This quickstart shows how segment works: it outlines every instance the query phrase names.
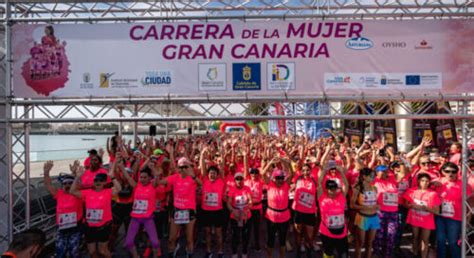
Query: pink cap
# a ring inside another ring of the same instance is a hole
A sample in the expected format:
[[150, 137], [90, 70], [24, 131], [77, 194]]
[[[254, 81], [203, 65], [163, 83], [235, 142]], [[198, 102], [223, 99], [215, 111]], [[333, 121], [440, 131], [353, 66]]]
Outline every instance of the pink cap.
[[179, 159], [177, 165], [179, 167], [184, 166], [188, 166], [193, 164], [189, 161], [189, 159], [185, 157], [184, 157], [183, 157]]
[[272, 173], [272, 178], [274, 178], [280, 176], [285, 176], [285, 175], [284, 171], [283, 171], [279, 169], [274, 169]]

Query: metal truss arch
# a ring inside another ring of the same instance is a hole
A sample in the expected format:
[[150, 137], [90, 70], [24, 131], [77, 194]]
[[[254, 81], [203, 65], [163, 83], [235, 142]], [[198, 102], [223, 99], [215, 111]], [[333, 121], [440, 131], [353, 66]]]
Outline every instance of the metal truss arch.
[[[469, 95], [437, 96], [428, 95], [416, 96], [380, 96], [376, 97], [358, 96], [291, 96], [255, 97], [249, 96], [214, 99], [207, 97], [119, 98], [99, 99], [95, 98], [26, 100], [12, 97], [11, 72], [11, 25], [17, 23], [102, 23], [146, 21], [239, 20], [306, 19], [378, 19], [393, 20], [416, 19], [472, 19], [474, 15], [474, 2], [470, 0], [298, 0], [264, 0], [252, 1], [222, 0], [208, 0], [190, 1], [186, 0], [118, 1], [99, 1], [8, 0], [0, 5], [0, 18], [4, 25], [1, 32], [5, 32], [5, 42], [6, 56], [0, 60], [0, 73], [3, 79], [0, 83], [0, 131], [0, 168], [8, 173], [0, 174], [0, 210], [9, 210], [0, 214], [0, 252], [4, 250], [12, 234], [33, 226], [40, 226], [51, 233], [54, 228], [54, 217], [51, 213], [50, 206], [42, 200], [32, 203], [31, 197], [42, 187], [29, 181], [29, 129], [31, 124], [39, 123], [94, 122], [134, 122], [135, 133], [137, 123], [183, 121], [246, 120], [259, 120], [354, 119], [364, 120], [385, 119], [453, 119], [462, 120], [465, 181], [470, 171], [467, 162], [467, 142], [473, 138], [474, 115], [467, 112], [467, 106], [474, 106], [474, 96]], [[268, 115], [271, 104], [275, 102], [287, 103], [296, 107], [317, 101], [330, 104], [330, 114], [326, 116], [306, 115]], [[428, 114], [429, 103], [414, 111], [411, 102], [448, 101], [461, 108], [446, 110], [445, 114]], [[367, 103], [384, 102], [370, 115], [347, 115], [336, 103], [352, 102], [363, 110], [367, 108]], [[474, 242], [467, 241], [474, 233], [473, 225], [468, 224], [466, 217], [463, 221], [463, 250], [474, 252]], [[404, 110], [405, 114], [391, 114], [386, 111], [387, 106]], [[464, 212], [474, 214], [474, 208], [464, 200]]]

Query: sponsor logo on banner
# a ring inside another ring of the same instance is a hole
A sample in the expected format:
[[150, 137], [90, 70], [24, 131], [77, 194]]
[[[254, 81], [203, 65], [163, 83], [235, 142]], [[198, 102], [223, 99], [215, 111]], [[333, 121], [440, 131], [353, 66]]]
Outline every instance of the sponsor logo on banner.
[[382, 45], [383, 48], [406, 48], [407, 45], [406, 42], [398, 42], [395, 41], [391, 42], [383, 42]]
[[114, 73], [100, 73], [99, 80], [100, 80], [99, 85], [100, 88], [109, 88], [110, 84], [110, 80]]
[[354, 38], [347, 40], [345, 45], [346, 45], [347, 48], [355, 50], [366, 50], [372, 48], [374, 44], [370, 39], [362, 37], [358, 37]]
[[172, 72], [170, 71], [147, 71], [149, 72], [145, 72], [145, 76], [141, 79], [141, 84], [146, 87], [149, 86], [149, 87], [154, 86], [169, 86], [171, 85], [173, 81]]
[[80, 88], [83, 89], [92, 89], [94, 84], [92, 83], [91, 82], [91, 74], [87, 72], [85, 73], [83, 73], [82, 79], [82, 83], [80, 83]]
[[233, 90], [261, 90], [261, 76], [260, 63], [233, 63]]
[[406, 83], [404, 83], [408, 86], [413, 86], [420, 85], [421, 83], [421, 79], [419, 75], [406, 75]]
[[100, 73], [99, 76], [99, 87], [102, 88], [137, 88], [139, 84], [139, 80], [138, 79], [128, 78], [115, 78], [115, 73]]
[[441, 88], [441, 74], [439, 73], [406, 74], [400, 73], [386, 73], [382, 74], [374, 73], [325, 73], [325, 88], [337, 88], [335, 89], [345, 88], [396, 88], [400, 89], [414, 87], [437, 88]]
[[226, 64], [222, 63], [218, 64], [198, 64], [199, 88], [200, 91], [221, 91], [226, 90], [227, 86], [226, 81]]
[[267, 63], [267, 81], [269, 90], [288, 90], [295, 89], [295, 63]]
[[418, 50], [430, 50], [434, 48], [425, 40], [421, 40], [423, 41], [420, 41], [418, 45], [415, 46], [415, 49]]

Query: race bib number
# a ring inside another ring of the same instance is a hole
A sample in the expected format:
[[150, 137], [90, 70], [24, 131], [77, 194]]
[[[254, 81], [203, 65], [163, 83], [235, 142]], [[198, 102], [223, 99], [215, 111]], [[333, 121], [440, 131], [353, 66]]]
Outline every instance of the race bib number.
[[297, 201], [299, 202], [297, 203], [301, 205], [304, 207], [308, 208], [312, 208], [312, 207], [314, 203], [315, 199], [314, 195], [305, 192], [301, 192], [301, 193]]
[[247, 198], [244, 196], [236, 196], [235, 199], [235, 204], [236, 208], [240, 209], [240, 210], [244, 209], [244, 206], [245, 208], [247, 202]]
[[383, 194], [383, 203], [385, 206], [389, 206], [393, 207], [394, 206], [398, 206], [398, 193], [387, 193], [387, 192]]
[[156, 203], [155, 207], [156, 211], [161, 211], [162, 204], [161, 200], [157, 200]]
[[399, 181], [398, 187], [398, 191], [400, 195], [404, 193], [408, 189], [409, 185], [407, 181], [401, 181], [400, 183]]
[[[429, 215], [429, 212], [421, 210], [415, 209], [412, 210], [417, 214], [421, 216], [424, 216]], [[426, 202], [421, 200], [415, 199], [414, 198], [414, 203], [417, 205], [426, 207], [428, 206]]]
[[443, 201], [441, 209], [441, 214], [443, 217], [447, 217], [449, 218], [454, 217], [455, 212], [453, 203], [448, 201]]
[[376, 193], [373, 191], [368, 191], [364, 192], [364, 200], [363, 205], [367, 206], [371, 205], [375, 205], [376, 203]]
[[176, 211], [174, 215], [174, 220], [175, 224], [188, 224], [190, 221], [190, 217], [189, 210], [178, 210], [180, 211]]
[[71, 213], [60, 214], [59, 217], [59, 221], [58, 226], [60, 230], [65, 229], [72, 228], [77, 226], [77, 216], [76, 212], [73, 212]]
[[148, 206], [148, 201], [146, 200], [135, 200], [133, 206], [133, 213], [138, 214], [145, 214], [147, 212]]
[[327, 224], [328, 228], [333, 229], [339, 229], [343, 227], [345, 222], [344, 214], [339, 214], [341, 215], [336, 215], [328, 216], [327, 219]]
[[86, 218], [87, 222], [92, 223], [100, 223], [103, 219], [103, 213], [104, 213], [103, 209], [87, 209]]
[[218, 193], [206, 193], [205, 196], [205, 204], [210, 207], [217, 207], [218, 205]]

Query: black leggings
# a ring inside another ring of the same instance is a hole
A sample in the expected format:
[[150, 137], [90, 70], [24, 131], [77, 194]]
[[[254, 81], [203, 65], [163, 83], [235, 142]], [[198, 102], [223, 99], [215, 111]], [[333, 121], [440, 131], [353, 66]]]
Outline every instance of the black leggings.
[[267, 219], [267, 230], [268, 234], [267, 239], [267, 247], [270, 248], [274, 248], [275, 238], [276, 233], [278, 232], [279, 239], [279, 243], [280, 247], [284, 247], [285, 246], [287, 231], [288, 233], [289, 222], [277, 223], [271, 222], [271, 221]]
[[158, 236], [159, 239], [167, 238], [168, 236], [169, 224], [168, 226], [169, 220], [168, 222], [169, 213], [166, 209], [165, 211], [155, 212], [154, 215], [154, 221], [155, 223]]
[[243, 224], [243, 228], [238, 226], [238, 221], [231, 219], [230, 221], [232, 232], [232, 254], [237, 254], [237, 248], [241, 241], [242, 243], [242, 253], [247, 255], [248, 251], [248, 245], [250, 237], [250, 225], [249, 221]]
[[348, 256], [348, 242], [347, 237], [341, 238], [340, 239], [334, 238], [329, 237], [322, 234], [321, 233], [321, 238], [323, 246], [323, 253], [329, 256], [333, 256], [335, 252], [333, 251], [338, 250], [336, 251], [338, 255], [335, 257], [343, 258], [347, 258]]
[[261, 215], [260, 210], [251, 210], [252, 214], [251, 218], [249, 222], [251, 225], [254, 235], [254, 242], [257, 247], [259, 247], [260, 235], [260, 229]]

